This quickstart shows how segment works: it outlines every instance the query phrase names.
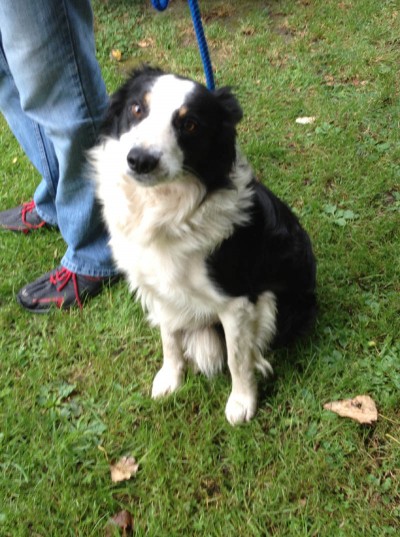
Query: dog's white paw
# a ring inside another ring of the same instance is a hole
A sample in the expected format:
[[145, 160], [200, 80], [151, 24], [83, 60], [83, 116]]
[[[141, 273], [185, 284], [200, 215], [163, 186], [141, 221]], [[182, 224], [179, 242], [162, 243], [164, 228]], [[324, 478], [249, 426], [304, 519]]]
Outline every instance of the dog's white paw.
[[174, 368], [170, 368], [163, 366], [158, 372], [155, 377], [153, 382], [152, 389], [152, 397], [153, 399], [161, 397], [172, 393], [178, 389], [181, 385], [183, 381], [183, 372]]
[[250, 396], [238, 395], [231, 393], [226, 406], [225, 413], [227, 419], [231, 425], [235, 425], [243, 423], [248, 421], [255, 415], [257, 407], [257, 402], [256, 397]]

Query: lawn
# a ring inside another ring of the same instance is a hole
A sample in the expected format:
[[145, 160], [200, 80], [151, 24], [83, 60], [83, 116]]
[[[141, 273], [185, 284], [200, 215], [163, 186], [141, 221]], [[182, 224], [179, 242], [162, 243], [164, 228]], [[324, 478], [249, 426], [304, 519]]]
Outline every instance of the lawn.
[[[244, 118], [238, 129], [240, 143], [258, 177], [294, 209], [312, 238], [318, 263], [319, 318], [314, 333], [290, 350], [277, 351], [270, 357], [276, 372], [275, 380], [261, 386], [259, 411], [252, 423], [233, 428], [225, 421], [224, 410], [231, 383], [227, 372], [210, 381], [192, 373], [176, 395], [156, 403], [150, 399], [151, 381], [161, 362], [159, 332], [148, 327], [142, 312], [122, 281], [80, 310], [35, 317], [19, 308], [14, 297], [21, 286], [57, 265], [65, 246], [57, 231], [48, 231], [22, 236], [1, 232], [0, 261], [0, 537], [103, 536], [109, 519], [123, 509], [132, 513], [134, 536], [285, 536], [346, 537], [399, 535], [400, 529], [400, 258], [400, 148], [399, 121], [400, 9], [397, 0], [298, 0], [238, 1], [202, 0], [201, 7], [217, 85], [231, 85], [244, 108]], [[186, 1], [172, 0], [166, 12], [158, 13], [144, 0], [94, 0], [98, 53], [107, 87], [111, 93], [134, 66], [145, 61], [204, 82], [204, 75]], [[30, 198], [39, 177], [1, 121], [0, 206], [5, 209]], [[367, 393], [375, 400], [379, 413], [377, 424], [364, 426], [323, 409], [324, 403]], [[113, 484], [109, 466], [126, 454], [136, 457], [140, 469], [132, 479]], [[316, 118], [313, 123], [297, 124], [298, 117]]]

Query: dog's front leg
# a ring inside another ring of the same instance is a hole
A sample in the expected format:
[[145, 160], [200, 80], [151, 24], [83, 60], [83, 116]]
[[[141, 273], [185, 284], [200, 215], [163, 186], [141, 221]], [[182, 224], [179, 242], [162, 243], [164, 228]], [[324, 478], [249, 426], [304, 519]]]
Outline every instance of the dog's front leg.
[[229, 422], [234, 425], [248, 421], [254, 416], [257, 406], [257, 385], [256, 380], [253, 347], [255, 343], [255, 336], [254, 332], [255, 316], [254, 306], [245, 298], [238, 298], [233, 300], [227, 309], [220, 316], [225, 335], [227, 348], [228, 364], [232, 379], [232, 390], [226, 406], [225, 413]]
[[161, 323], [161, 333], [163, 352], [163, 365], [154, 378], [152, 389], [152, 397], [157, 398], [176, 391], [183, 382], [185, 364], [182, 347], [182, 336], [181, 331], [171, 332]]

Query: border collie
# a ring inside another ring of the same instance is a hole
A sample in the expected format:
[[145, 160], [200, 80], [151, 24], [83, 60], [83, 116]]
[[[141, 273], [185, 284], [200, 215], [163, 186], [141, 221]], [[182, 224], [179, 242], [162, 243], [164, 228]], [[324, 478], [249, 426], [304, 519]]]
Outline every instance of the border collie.
[[248, 421], [254, 416], [257, 404], [256, 370], [266, 376], [272, 373], [272, 366], [262, 355], [269, 347], [288, 343], [312, 327], [316, 310], [315, 285], [316, 272], [314, 256], [309, 238], [290, 209], [255, 178], [251, 168], [239, 151], [236, 142], [236, 126], [242, 117], [242, 109], [228, 87], [210, 91], [198, 82], [146, 66], [135, 71], [122, 87], [112, 96], [98, 146], [91, 150], [90, 159], [94, 167], [97, 192], [111, 236], [110, 244], [117, 266], [127, 277], [131, 289], [139, 297], [151, 323], [160, 326], [163, 352], [163, 364], [153, 382], [152, 397], [156, 398], [173, 392], [182, 384], [187, 363], [209, 376], [221, 370], [226, 358], [232, 379], [232, 390], [226, 405], [226, 416], [231, 425]]

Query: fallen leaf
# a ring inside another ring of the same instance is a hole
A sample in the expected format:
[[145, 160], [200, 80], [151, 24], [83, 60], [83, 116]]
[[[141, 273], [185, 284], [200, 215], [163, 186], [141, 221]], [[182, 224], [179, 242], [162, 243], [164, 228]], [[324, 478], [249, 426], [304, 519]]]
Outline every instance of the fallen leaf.
[[325, 404], [324, 408], [333, 412], [343, 417], [347, 417], [364, 424], [371, 424], [377, 421], [378, 417], [377, 409], [375, 403], [371, 397], [367, 395], [360, 395], [355, 398], [332, 402]]
[[118, 482], [128, 480], [136, 474], [138, 470], [139, 466], [136, 462], [135, 458], [130, 456], [124, 456], [114, 465], [110, 466], [111, 476], [112, 482]]
[[308, 117], [299, 117], [296, 119], [296, 123], [302, 125], [315, 123], [316, 117], [312, 116]]
[[150, 37], [142, 40], [138, 42], [138, 46], [141, 48], [148, 48], [154, 46], [155, 41], [154, 40], [154, 39]]
[[114, 49], [111, 51], [110, 58], [118, 62], [121, 61], [122, 57], [122, 52], [118, 49]]
[[115, 529], [118, 528], [119, 532], [122, 537], [128, 537], [132, 535], [133, 529], [133, 519], [131, 514], [128, 511], [124, 510], [118, 513], [111, 518], [108, 523], [106, 527], [106, 537], [111, 537], [115, 535]]

